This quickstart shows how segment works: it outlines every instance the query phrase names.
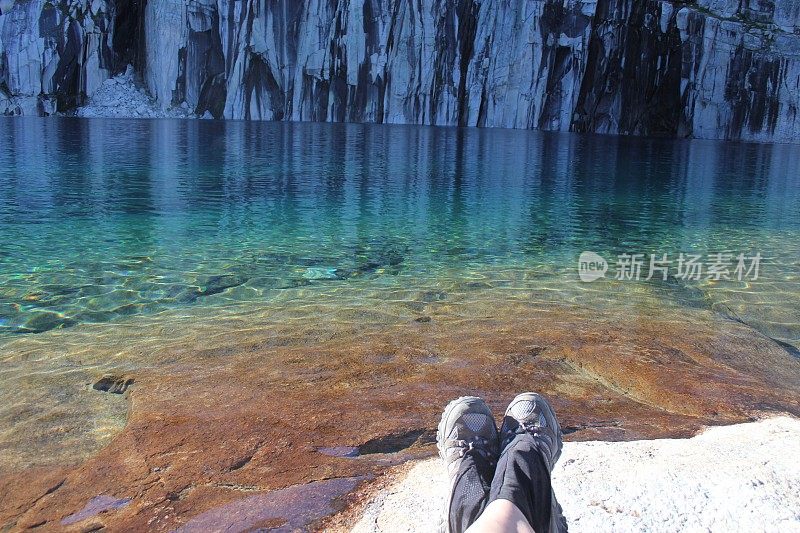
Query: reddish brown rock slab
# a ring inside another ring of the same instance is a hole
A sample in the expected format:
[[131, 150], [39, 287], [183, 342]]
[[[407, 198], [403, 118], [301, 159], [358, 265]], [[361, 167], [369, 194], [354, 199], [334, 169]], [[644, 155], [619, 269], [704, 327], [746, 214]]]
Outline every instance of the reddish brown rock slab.
[[[499, 418], [507, 401], [520, 391], [539, 390], [551, 398], [569, 438], [620, 440], [690, 435], [702, 426], [743, 421], [760, 411], [786, 411], [800, 416], [800, 363], [771, 341], [741, 325], [727, 321], [694, 326], [654, 318], [630, 324], [599, 320], [588, 321], [566, 311], [556, 317], [510, 312], [498, 318], [436, 319], [429, 323], [366, 328], [354, 336], [352, 326], [320, 336], [318, 342], [275, 343], [275, 332], [233, 334], [202, 351], [164, 349], [157, 364], [135, 370], [135, 385], [125, 392], [130, 409], [126, 426], [104, 448], [71, 464], [59, 455], [59, 463], [45, 468], [4, 465], [0, 479], [0, 531], [83, 531], [103, 527], [110, 531], [190, 531], [227, 520], [246, 528], [288, 525], [313, 528], [319, 518], [342, 507], [344, 494], [410, 458], [433, 454], [432, 437], [441, 409], [451, 398], [465, 394], [483, 395]], [[364, 453], [354, 458], [319, 452], [320, 448], [359, 447]], [[127, 502], [77, 516], [101, 496], [104, 502]]]

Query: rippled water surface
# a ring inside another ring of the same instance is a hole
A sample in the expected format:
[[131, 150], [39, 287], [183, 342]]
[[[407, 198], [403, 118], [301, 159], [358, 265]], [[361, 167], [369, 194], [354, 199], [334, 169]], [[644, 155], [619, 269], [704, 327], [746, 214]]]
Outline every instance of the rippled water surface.
[[[264, 309], [290, 292], [298, 307], [322, 297], [405, 299], [427, 303], [474, 290], [482, 299], [527, 293], [546, 302], [575, 302], [599, 312], [620, 310], [635, 318], [637, 298], [663, 305], [666, 313], [703, 306], [745, 323], [791, 347], [800, 346], [800, 151], [797, 147], [693, 141], [647, 140], [516, 131], [361, 125], [5, 118], [0, 125], [0, 338], [92, 324], [113, 325], [193, 309]], [[758, 280], [643, 280], [579, 282], [577, 267], [581, 251], [595, 251], [610, 261], [612, 279], [618, 254], [711, 254], [719, 252], [763, 256]]]

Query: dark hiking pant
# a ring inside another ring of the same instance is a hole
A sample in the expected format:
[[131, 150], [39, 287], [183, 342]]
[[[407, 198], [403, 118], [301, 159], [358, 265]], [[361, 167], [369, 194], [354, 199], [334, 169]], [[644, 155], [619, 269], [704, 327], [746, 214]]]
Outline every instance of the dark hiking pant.
[[480, 454], [468, 452], [464, 459], [455, 480], [448, 519], [451, 533], [463, 533], [475, 522], [490, 503], [499, 499], [509, 500], [520, 510], [536, 533], [545, 533], [566, 531], [566, 525], [552, 491], [549, 472], [538, 443], [530, 434], [522, 434], [509, 444], [494, 469]]

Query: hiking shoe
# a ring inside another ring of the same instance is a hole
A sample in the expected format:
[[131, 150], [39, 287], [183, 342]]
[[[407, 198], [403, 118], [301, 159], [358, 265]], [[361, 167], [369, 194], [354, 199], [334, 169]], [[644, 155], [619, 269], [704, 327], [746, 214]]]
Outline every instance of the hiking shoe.
[[505, 450], [510, 443], [519, 435], [525, 433], [532, 435], [539, 445], [549, 470], [551, 471], [561, 455], [562, 445], [562, 432], [554, 411], [546, 399], [539, 394], [530, 392], [521, 394], [514, 398], [507, 408], [500, 431], [501, 450]]
[[498, 433], [492, 413], [487, 404], [479, 397], [465, 396], [452, 401], [446, 406], [437, 430], [437, 446], [440, 456], [444, 461], [451, 479], [456, 474], [461, 461], [468, 451], [473, 451], [480, 455], [489, 462], [496, 463], [498, 452]]
[[499, 453], [499, 444], [498, 433], [492, 412], [482, 398], [475, 397], [461, 397], [449, 403], [445, 409], [437, 430], [437, 447], [446, 467], [450, 481], [450, 489], [445, 508], [440, 524], [439, 531], [449, 532], [464, 531], [476, 520], [485, 507]]

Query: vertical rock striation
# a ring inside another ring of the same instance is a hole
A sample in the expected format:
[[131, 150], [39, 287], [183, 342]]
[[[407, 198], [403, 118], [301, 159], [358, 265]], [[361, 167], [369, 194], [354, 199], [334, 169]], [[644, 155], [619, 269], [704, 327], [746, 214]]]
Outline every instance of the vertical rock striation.
[[114, 72], [114, 53], [109, 46], [115, 12], [107, 7], [103, 0], [58, 2], [43, 0], [28, 0], [12, 2], [5, 0], [0, 4], [0, 113], [13, 114], [50, 114], [59, 109], [67, 109], [81, 104], [84, 95], [92, 92]]
[[791, 142], [800, 140], [800, 0], [207, 0], [0, 0], [0, 111], [9, 114], [47, 114], [81, 105], [103, 80], [132, 64], [152, 96], [165, 108], [185, 103], [197, 113], [233, 119], [339, 121], [523, 128], [570, 131]]

